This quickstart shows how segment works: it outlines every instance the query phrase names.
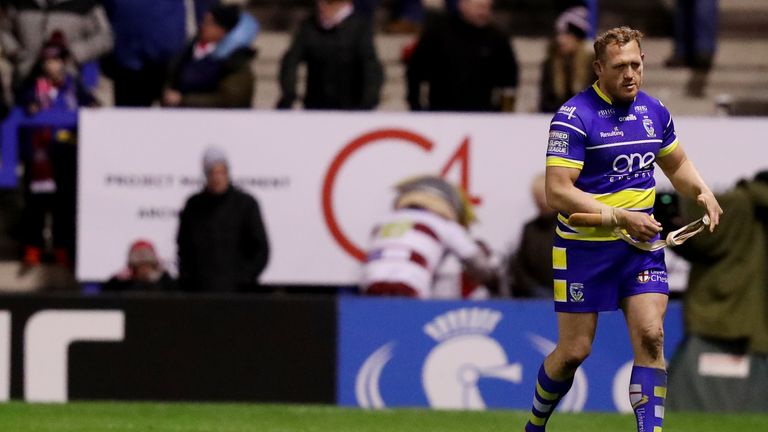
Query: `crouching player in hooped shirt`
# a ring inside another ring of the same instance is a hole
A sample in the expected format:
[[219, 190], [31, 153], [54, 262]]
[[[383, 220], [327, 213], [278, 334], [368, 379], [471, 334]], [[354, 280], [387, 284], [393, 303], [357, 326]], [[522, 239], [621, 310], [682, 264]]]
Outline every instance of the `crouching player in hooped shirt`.
[[[397, 184], [397, 194], [392, 211], [374, 228], [363, 271], [362, 289], [368, 295], [401, 296], [425, 299], [433, 298], [435, 294], [435, 275], [438, 267], [447, 254], [454, 254], [462, 263], [465, 273], [474, 282], [491, 287], [496, 285], [501, 260], [480, 242], [473, 239], [468, 232], [468, 227], [474, 220], [471, 205], [458, 188], [438, 176], [419, 176]], [[468, 292], [462, 292], [461, 297], [474, 297]]]
[[[548, 204], [559, 212], [553, 251], [554, 298], [559, 334], [556, 349], [546, 357], [538, 373], [531, 414], [525, 432], [542, 432], [558, 403], [570, 388], [576, 370], [589, 354], [594, 339], [599, 312], [622, 309], [628, 326], [634, 357], [628, 396], [635, 412], [638, 431], [658, 432], [662, 430], [666, 392], [666, 374], [663, 350], [663, 320], [669, 298], [663, 250], [649, 252], [634, 248], [613, 234], [617, 226], [638, 240], [647, 241], [658, 238], [661, 227], [652, 216], [655, 195], [654, 162], [659, 166], [680, 194], [696, 200], [710, 217], [710, 230], [716, 229], [722, 209], [679, 144], [670, 113], [658, 100], [639, 90], [643, 76], [642, 32], [622, 26], [605, 32], [596, 39], [594, 68], [599, 80], [564, 104], [551, 120], [547, 156], [546, 187]], [[568, 216], [574, 213], [602, 214], [603, 227], [581, 228], [568, 225]]]

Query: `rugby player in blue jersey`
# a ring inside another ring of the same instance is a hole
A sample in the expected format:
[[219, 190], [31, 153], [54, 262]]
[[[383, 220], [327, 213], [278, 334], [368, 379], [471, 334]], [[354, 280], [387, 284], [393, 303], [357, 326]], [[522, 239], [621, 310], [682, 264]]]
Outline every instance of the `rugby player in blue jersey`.
[[[619, 239], [613, 232], [616, 227], [622, 228], [639, 241], [649, 241], [658, 238], [661, 226], [652, 216], [655, 194], [654, 163], [658, 165], [681, 195], [697, 200], [711, 220], [709, 230], [715, 230], [722, 211], [714, 196], [680, 146], [669, 111], [656, 99], [640, 91], [643, 75], [642, 32], [621, 26], [605, 32], [596, 39], [594, 68], [599, 80], [564, 104], [551, 120], [547, 156], [546, 187], [548, 204], [559, 212], [553, 254], [555, 309], [557, 313], [559, 335], [556, 349], [547, 356], [538, 372], [532, 411], [525, 428], [527, 432], [544, 432], [549, 417], [570, 388], [577, 368], [589, 355], [595, 334], [599, 312], [623, 309], [635, 358], [629, 388], [629, 397], [636, 415], [638, 431], [658, 432], [662, 430], [666, 392], [666, 374], [663, 350], [663, 320], [668, 300], [668, 288], [663, 249], [652, 252], [640, 250]], [[591, 228], [569, 226], [568, 216], [574, 213], [602, 214], [603, 227]]]

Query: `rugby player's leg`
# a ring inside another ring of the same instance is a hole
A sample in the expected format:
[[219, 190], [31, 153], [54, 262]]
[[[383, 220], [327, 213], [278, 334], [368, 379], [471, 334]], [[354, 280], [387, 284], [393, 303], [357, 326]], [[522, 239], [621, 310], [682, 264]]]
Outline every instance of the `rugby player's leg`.
[[595, 334], [597, 322], [597, 313], [575, 313], [557, 312], [559, 334], [556, 348], [547, 356], [539, 370], [534, 394], [532, 410], [528, 422], [525, 427], [525, 432], [539, 432], [544, 431], [548, 420], [559, 402], [571, 388], [574, 375], [577, 369], [590, 353]]
[[663, 322], [668, 302], [668, 296], [660, 293], [646, 293], [623, 298], [622, 305], [630, 334], [634, 355], [634, 364], [630, 380], [629, 397], [636, 416], [637, 426], [638, 431], [655, 432], [661, 432], [663, 427], [664, 409], [667, 387], [667, 375], [663, 349], [664, 347]]

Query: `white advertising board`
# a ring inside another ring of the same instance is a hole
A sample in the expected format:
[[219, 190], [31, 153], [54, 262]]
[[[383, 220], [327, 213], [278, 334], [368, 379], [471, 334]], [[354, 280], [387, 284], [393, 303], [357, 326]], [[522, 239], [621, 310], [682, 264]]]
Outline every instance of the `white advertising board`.
[[[355, 284], [358, 279], [361, 254], [373, 225], [392, 206], [394, 184], [407, 177], [427, 173], [443, 173], [449, 180], [465, 185], [477, 202], [478, 223], [472, 227], [472, 233], [503, 254], [517, 243], [524, 222], [536, 213], [530, 196], [530, 180], [544, 169], [549, 116], [386, 113], [370, 113], [99, 109], [81, 111], [80, 130], [77, 278], [87, 281], [105, 280], [124, 266], [128, 247], [136, 238], [153, 241], [169, 269], [175, 269], [177, 218], [186, 198], [200, 189], [203, 179], [201, 157], [207, 147], [218, 146], [228, 153], [234, 182], [259, 199], [271, 247], [271, 257], [261, 282], [280, 284]], [[768, 165], [763, 137], [768, 136], [768, 121], [684, 118], [675, 120], [683, 145], [709, 182], [722, 189]]]

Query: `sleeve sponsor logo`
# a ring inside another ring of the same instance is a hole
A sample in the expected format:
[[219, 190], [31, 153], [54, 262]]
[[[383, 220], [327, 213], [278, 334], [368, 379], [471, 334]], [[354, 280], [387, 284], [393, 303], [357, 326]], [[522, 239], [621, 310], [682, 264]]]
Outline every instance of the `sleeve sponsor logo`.
[[558, 114], [562, 114], [566, 115], [568, 119], [571, 119], [575, 114], [577, 107], [573, 106], [570, 106], [565, 105], [561, 106], [558, 112]]
[[567, 155], [569, 151], [569, 133], [560, 131], [551, 130], [549, 133], [549, 143], [547, 152], [557, 154]]

